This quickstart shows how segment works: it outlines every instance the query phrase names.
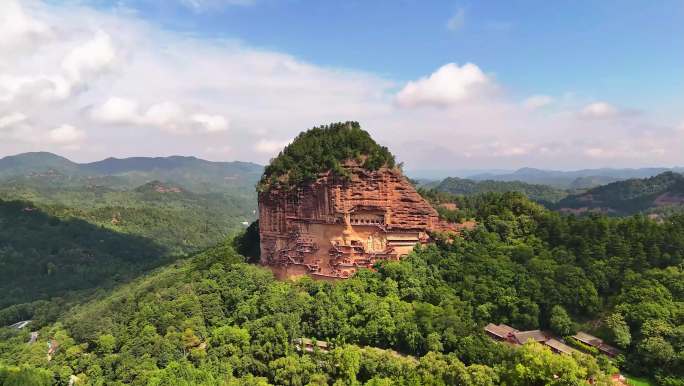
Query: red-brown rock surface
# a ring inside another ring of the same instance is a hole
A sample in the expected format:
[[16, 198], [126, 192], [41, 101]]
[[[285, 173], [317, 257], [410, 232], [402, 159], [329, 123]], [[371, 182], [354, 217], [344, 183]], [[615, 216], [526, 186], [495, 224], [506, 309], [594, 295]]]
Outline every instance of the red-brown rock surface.
[[382, 168], [376, 171], [369, 171], [359, 167], [354, 162], [347, 162], [345, 166], [352, 176], [346, 180], [328, 173], [321, 174], [315, 182], [286, 190], [273, 189], [259, 193], [259, 215], [262, 264], [273, 267], [275, 272], [283, 278], [307, 274], [320, 277], [345, 278], [354, 273], [358, 267], [371, 267], [377, 259], [397, 260], [409, 253], [417, 243], [425, 243], [429, 241], [428, 231], [450, 231], [457, 232], [466, 225], [449, 224], [439, 219], [436, 210], [420, 196], [398, 169]]

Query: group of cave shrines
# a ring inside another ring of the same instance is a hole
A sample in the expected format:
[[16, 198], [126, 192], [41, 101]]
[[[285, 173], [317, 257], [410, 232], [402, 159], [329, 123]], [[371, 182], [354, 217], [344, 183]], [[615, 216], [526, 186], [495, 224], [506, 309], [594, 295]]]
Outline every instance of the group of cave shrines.
[[306, 274], [321, 278], [348, 278], [359, 268], [371, 268], [378, 259], [397, 260], [409, 253], [416, 244], [424, 244], [430, 241], [430, 231], [457, 232], [473, 224], [453, 224], [440, 219], [436, 210], [424, 200], [397, 168], [382, 168], [373, 171], [365, 169], [352, 160], [343, 164], [350, 177], [342, 178], [330, 172], [321, 173], [314, 182], [300, 185], [292, 189], [273, 189], [259, 194], [259, 212], [261, 255], [262, 263], [271, 267], [279, 277], [293, 277]]

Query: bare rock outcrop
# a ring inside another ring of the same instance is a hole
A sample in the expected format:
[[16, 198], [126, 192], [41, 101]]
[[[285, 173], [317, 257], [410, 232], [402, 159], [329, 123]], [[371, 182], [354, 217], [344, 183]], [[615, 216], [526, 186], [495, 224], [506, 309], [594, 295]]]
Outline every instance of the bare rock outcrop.
[[351, 276], [359, 267], [371, 267], [379, 259], [398, 260], [409, 253], [416, 244], [422, 244], [430, 241], [430, 232], [439, 231], [459, 232], [463, 228], [473, 224], [451, 224], [439, 219], [437, 211], [419, 194], [397, 168], [383, 167], [373, 171], [362, 168], [355, 161], [346, 161], [343, 166], [348, 176], [343, 178], [329, 172], [319, 174], [314, 182], [287, 188], [275, 188], [259, 193], [259, 210], [261, 257], [262, 264], [271, 266], [278, 276], [282, 278], [307, 274], [318, 278], [345, 278]]

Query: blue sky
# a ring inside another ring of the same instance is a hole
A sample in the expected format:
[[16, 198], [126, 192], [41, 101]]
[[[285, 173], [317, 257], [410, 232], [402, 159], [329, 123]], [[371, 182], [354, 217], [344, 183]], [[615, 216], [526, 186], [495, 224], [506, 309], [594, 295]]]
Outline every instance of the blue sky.
[[684, 165], [684, 16], [684, 1], [410, 1], [180, 0], [6, 0], [0, 3], [0, 57], [6, 58], [0, 67], [0, 156], [34, 150], [50, 150], [84, 162], [109, 156], [166, 155], [192, 155], [215, 160], [243, 160], [265, 163], [302, 129], [333, 121], [357, 120], [412, 169], [466, 169], [534, 167], [563, 169]]
[[[522, 95], [543, 91], [552, 94], [571, 92], [669, 113], [682, 104], [684, 91], [684, 4], [681, 0], [545, 1], [323, 1], [253, 0], [241, 5], [231, 4], [194, 7], [170, 1], [131, 1], [122, 3], [137, 10], [141, 15], [167, 28], [208, 38], [239, 39], [253, 46], [285, 52], [319, 65], [363, 70], [402, 80], [414, 79], [443, 64], [473, 62], [508, 86], [511, 93]], [[454, 30], [447, 28], [448, 21], [460, 12], [462, 23]]]

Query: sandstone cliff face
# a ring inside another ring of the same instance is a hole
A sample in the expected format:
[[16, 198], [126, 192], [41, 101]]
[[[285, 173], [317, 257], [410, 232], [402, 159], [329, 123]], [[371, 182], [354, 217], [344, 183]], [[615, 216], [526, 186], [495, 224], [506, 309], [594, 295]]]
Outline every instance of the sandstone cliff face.
[[284, 278], [306, 274], [318, 277], [333, 278], [347, 278], [360, 267], [370, 267], [379, 259], [397, 260], [409, 253], [417, 243], [425, 243], [429, 241], [428, 231], [458, 231], [462, 226], [446, 223], [440, 220], [434, 208], [420, 196], [399, 170], [384, 168], [372, 172], [359, 167], [352, 161], [344, 164], [351, 177], [345, 180], [328, 173], [322, 174], [315, 182], [289, 190], [270, 190], [259, 194], [259, 211], [262, 264], [272, 266], [276, 274]]

